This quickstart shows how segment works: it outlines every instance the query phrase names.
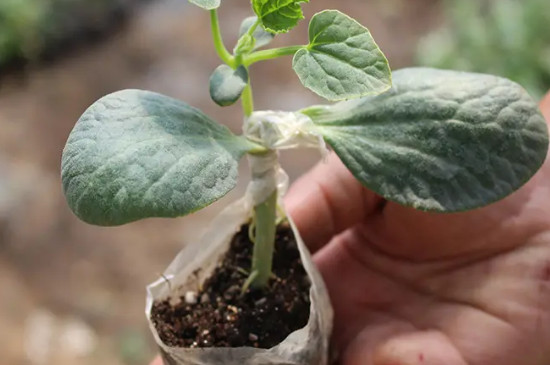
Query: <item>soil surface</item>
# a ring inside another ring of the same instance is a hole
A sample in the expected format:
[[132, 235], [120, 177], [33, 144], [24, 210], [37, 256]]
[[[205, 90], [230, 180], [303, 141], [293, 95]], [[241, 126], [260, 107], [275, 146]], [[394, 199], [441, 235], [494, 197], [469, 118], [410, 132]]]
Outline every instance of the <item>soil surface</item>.
[[155, 303], [152, 312], [152, 317], [161, 338], [165, 343], [171, 346], [195, 348], [200, 347], [239, 347], [246, 346], [269, 349], [281, 342], [292, 332], [304, 327], [308, 321], [310, 309], [309, 291], [310, 283], [301, 261], [294, 236], [288, 225], [281, 225], [277, 232], [273, 268], [274, 276], [270, 281], [268, 289], [264, 290], [248, 289], [244, 295], [240, 294], [248, 275], [243, 270], [250, 269], [253, 244], [249, 239], [247, 224], [235, 236], [227, 253], [198, 293], [188, 293], [179, 299], [178, 304], [172, 304], [170, 299]]

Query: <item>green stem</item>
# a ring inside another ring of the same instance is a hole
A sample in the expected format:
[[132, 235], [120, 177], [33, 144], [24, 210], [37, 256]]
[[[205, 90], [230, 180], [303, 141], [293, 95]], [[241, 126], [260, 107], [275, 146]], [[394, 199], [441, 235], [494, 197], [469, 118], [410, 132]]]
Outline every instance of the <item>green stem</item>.
[[221, 31], [219, 25], [217, 10], [213, 9], [214, 10], [210, 10], [212, 34], [215, 48], [217, 53], [221, 60], [231, 67], [236, 68], [237, 66], [234, 58], [229, 52], [225, 46], [222, 38]]
[[255, 220], [255, 239], [253, 251], [251, 272], [256, 276], [252, 279], [251, 286], [255, 288], [262, 288], [266, 287], [272, 274], [272, 265], [276, 228], [277, 196], [277, 192], [275, 189], [268, 198], [254, 208]]
[[255, 23], [251, 26], [247, 32], [247, 34], [252, 37], [254, 32], [261, 23], [261, 20], [258, 18]]
[[[252, 259], [252, 266], [246, 287], [243, 287], [244, 292], [249, 285], [254, 288], [265, 288], [267, 285], [272, 272], [272, 262], [274, 246], [276, 225], [277, 207], [277, 192], [275, 189], [272, 194], [263, 202], [254, 207], [254, 245]], [[247, 118], [252, 114], [254, 109], [253, 102], [253, 96], [250, 81], [245, 88], [241, 96], [243, 111]]]
[[250, 54], [244, 58], [243, 63], [246, 67], [254, 63], [275, 58], [289, 55], [293, 55], [299, 50], [308, 46], [290, 46], [288, 47], [276, 48], [272, 49], [257, 51]]
[[241, 98], [242, 106], [245, 117], [248, 117], [253, 113], [254, 109], [253, 96], [250, 81], [249, 82], [243, 91]]
[[[265, 201], [258, 204], [254, 207], [254, 221], [255, 225], [254, 234], [254, 245], [252, 257], [252, 267], [250, 271], [250, 275], [243, 288], [243, 292], [247, 290], [248, 286], [261, 289], [266, 287], [272, 274], [272, 264], [275, 239], [277, 212], [277, 189], [275, 189]], [[254, 110], [254, 105], [251, 85], [249, 81], [241, 96], [242, 106], [245, 117], [250, 117]], [[249, 32], [253, 32], [260, 22], [258, 22], [250, 28]], [[243, 61], [239, 58], [236, 63], [240, 64]], [[272, 150], [266, 153], [274, 153]]]

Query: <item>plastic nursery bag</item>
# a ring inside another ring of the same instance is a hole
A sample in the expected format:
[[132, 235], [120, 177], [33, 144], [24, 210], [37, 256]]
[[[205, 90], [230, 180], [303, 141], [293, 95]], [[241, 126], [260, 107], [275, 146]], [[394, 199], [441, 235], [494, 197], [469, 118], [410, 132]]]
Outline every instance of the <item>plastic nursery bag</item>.
[[329, 341], [332, 328], [333, 313], [328, 294], [320, 274], [317, 269], [292, 220], [288, 217], [293, 232], [295, 236], [303, 265], [311, 283], [310, 294], [310, 315], [306, 326], [292, 333], [275, 347], [268, 349], [259, 349], [250, 347], [228, 348], [177, 348], [168, 346], [162, 342], [151, 319], [151, 312], [154, 301], [180, 297], [189, 291], [194, 291], [212, 273], [220, 259], [229, 248], [230, 242], [241, 226], [250, 221], [253, 204], [266, 192], [266, 180], [275, 179], [281, 196], [284, 194], [284, 175], [278, 166], [270, 168], [271, 164], [251, 162], [254, 178], [245, 197], [229, 206], [212, 221], [210, 230], [197, 242], [182, 250], [164, 273], [164, 277], [151, 284], [147, 288], [146, 314], [155, 339], [160, 349], [165, 365], [283, 365], [326, 365], [328, 361], [328, 353]]
[[309, 292], [310, 304], [309, 318], [306, 326], [289, 334], [281, 343], [269, 349], [259, 349], [251, 347], [223, 348], [178, 348], [168, 346], [162, 342], [151, 319], [151, 312], [154, 301], [169, 298], [180, 298], [188, 292], [194, 291], [211, 275], [217, 264], [227, 251], [233, 237], [243, 225], [250, 221], [254, 205], [263, 201], [277, 188], [279, 199], [279, 205], [284, 209], [281, 198], [285, 192], [289, 179], [279, 166], [276, 149], [298, 146], [319, 147], [324, 153], [324, 141], [310, 129], [311, 122], [307, 116], [296, 113], [266, 112], [255, 112], [245, 123], [245, 133], [249, 138], [267, 142], [271, 152], [260, 156], [249, 156], [252, 179], [244, 198], [234, 203], [221, 212], [211, 223], [211, 227], [199, 241], [187, 247], [180, 252], [164, 273], [163, 277], [147, 287], [147, 298], [146, 313], [149, 324], [166, 365], [327, 365], [329, 341], [332, 330], [333, 313], [328, 294], [320, 274], [312, 262], [311, 257], [291, 218], [288, 219], [297, 243], [303, 265], [311, 283]]

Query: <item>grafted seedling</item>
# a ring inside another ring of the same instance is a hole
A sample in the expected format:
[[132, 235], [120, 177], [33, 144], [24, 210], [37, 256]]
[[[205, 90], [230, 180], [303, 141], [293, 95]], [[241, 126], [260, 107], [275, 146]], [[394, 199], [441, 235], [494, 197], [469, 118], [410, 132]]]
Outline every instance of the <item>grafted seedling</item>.
[[[277, 153], [278, 149], [329, 145], [358, 180], [367, 187], [389, 200], [427, 211], [450, 212], [474, 209], [507, 196], [528, 180], [542, 166], [548, 146], [547, 127], [535, 103], [519, 85], [496, 76], [429, 69], [403, 69], [393, 73], [393, 81], [387, 61], [367, 29], [356, 21], [336, 10], [327, 10], [314, 15], [309, 23], [309, 44], [262, 50], [275, 35], [291, 30], [303, 17], [300, 6], [305, 0], [252, 0], [252, 8], [257, 16], [245, 19], [240, 30], [240, 38], [231, 53], [224, 44], [218, 22], [217, 9], [221, 0], [191, 0], [195, 4], [210, 11], [214, 46], [223, 63], [211, 75], [209, 88], [213, 101], [223, 106], [242, 100], [245, 134], [237, 136], [199, 111], [182, 102], [149, 91], [127, 90], [107, 95], [92, 105], [78, 121], [69, 138], [63, 154], [62, 169], [63, 186], [68, 203], [77, 216], [92, 224], [112, 226], [150, 217], [178, 217], [198, 210], [218, 200], [236, 186], [238, 161], [247, 154], [252, 164], [253, 228], [254, 254], [249, 283], [256, 287], [265, 287], [269, 282], [277, 215], [279, 172]], [[314, 106], [295, 112], [254, 111], [249, 69], [254, 63], [293, 54], [293, 68], [304, 86], [330, 101], [347, 100], [327, 106]]]

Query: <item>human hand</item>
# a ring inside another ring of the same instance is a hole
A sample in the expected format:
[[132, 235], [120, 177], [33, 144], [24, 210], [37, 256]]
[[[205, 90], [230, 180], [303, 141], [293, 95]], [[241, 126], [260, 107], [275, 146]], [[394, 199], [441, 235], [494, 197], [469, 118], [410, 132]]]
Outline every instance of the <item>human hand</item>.
[[[339, 363], [344, 365], [548, 365], [550, 359], [550, 160], [533, 179], [518, 191], [502, 201], [474, 211], [455, 214], [436, 214], [421, 212], [386, 201], [363, 188], [333, 154], [327, 164], [320, 164], [294, 184], [286, 199], [287, 208], [297, 225], [304, 240], [315, 254], [314, 259], [324, 277], [335, 311], [333, 345], [339, 356]], [[550, 92], [540, 106], [550, 121]], [[158, 357], [151, 365], [163, 365]]]
[[[324, 277], [335, 311], [333, 345], [339, 356], [339, 363], [347, 365], [548, 365], [550, 359], [550, 160], [533, 179], [518, 191], [502, 201], [474, 211], [455, 214], [434, 214], [417, 211], [386, 201], [363, 188], [333, 154], [327, 164], [321, 164], [294, 184], [287, 197], [287, 206], [299, 229], [304, 240], [315, 253], [315, 261]], [[550, 92], [541, 105], [546, 117], [550, 121]]]
[[163, 365], [163, 363], [161, 357], [157, 356], [150, 365]]

